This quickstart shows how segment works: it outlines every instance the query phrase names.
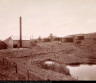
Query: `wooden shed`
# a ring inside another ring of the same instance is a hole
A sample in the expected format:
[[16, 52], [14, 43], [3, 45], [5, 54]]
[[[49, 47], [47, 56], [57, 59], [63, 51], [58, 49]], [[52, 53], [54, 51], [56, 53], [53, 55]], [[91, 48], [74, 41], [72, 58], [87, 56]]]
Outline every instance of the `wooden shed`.
[[84, 40], [84, 35], [76, 35], [75, 38], [75, 40]]
[[66, 42], [73, 43], [74, 41], [74, 36], [69, 36], [62, 38], [62, 42], [65, 43]]
[[62, 38], [60, 37], [56, 37], [52, 40], [55, 41], [62, 41]]
[[51, 42], [51, 39], [49, 38], [43, 38], [43, 42]]

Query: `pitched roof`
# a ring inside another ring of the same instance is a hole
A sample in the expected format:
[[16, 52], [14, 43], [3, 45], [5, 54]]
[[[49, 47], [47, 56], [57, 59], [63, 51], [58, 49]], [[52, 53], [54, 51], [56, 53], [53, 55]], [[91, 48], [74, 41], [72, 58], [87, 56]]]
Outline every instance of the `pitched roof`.
[[74, 38], [76, 36], [74, 35], [70, 35], [63, 37], [64, 38]]
[[[18, 36], [9, 36], [14, 40], [20, 40], [20, 37]], [[30, 40], [30, 37], [24, 36], [22, 36], [22, 40]]]

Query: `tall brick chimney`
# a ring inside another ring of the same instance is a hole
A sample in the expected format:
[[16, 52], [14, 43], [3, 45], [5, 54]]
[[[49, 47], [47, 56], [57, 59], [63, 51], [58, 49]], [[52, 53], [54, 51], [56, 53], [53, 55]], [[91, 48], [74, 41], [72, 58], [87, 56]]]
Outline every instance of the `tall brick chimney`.
[[20, 49], [22, 46], [22, 17], [20, 15]]

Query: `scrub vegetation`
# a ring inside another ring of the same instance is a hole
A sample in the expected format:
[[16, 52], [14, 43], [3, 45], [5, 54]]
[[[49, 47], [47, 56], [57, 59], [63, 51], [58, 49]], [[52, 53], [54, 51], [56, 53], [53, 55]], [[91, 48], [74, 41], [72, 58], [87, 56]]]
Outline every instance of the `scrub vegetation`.
[[[72, 43], [68, 42], [62, 43], [58, 43], [58, 41], [46, 42], [41, 42], [31, 48], [16, 48], [12, 49], [0, 50], [0, 80], [78, 80], [72, 77], [71, 77], [69, 69], [65, 66], [68, 65], [85, 64], [95, 64], [96, 62], [96, 33], [92, 33], [90, 34], [84, 34], [84, 40], [80, 41], [82, 42], [77, 44], [70, 42]], [[55, 62], [56, 63], [49, 66], [44, 64], [44, 61], [48, 61], [47, 60]]]

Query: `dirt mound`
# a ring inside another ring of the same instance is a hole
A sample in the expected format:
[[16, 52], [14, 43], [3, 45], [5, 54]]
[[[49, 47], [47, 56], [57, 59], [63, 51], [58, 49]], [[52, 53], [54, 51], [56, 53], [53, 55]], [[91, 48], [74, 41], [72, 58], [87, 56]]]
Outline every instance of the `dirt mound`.
[[70, 75], [69, 69], [67, 68], [65, 64], [61, 64], [56, 61], [49, 59], [42, 61], [36, 64], [40, 64], [37, 66], [41, 66], [40, 67], [48, 70], [52, 70], [56, 72], [63, 73], [65, 75]]

